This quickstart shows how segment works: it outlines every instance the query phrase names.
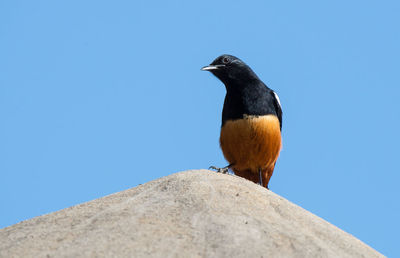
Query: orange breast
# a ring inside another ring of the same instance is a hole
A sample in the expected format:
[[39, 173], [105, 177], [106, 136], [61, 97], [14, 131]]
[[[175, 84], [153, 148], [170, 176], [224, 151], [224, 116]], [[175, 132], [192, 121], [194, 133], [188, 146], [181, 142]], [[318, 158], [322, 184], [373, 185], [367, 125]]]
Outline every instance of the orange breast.
[[233, 169], [236, 170], [250, 170], [255, 173], [257, 173], [259, 169], [265, 169], [274, 165], [279, 155], [281, 147], [281, 136], [279, 120], [275, 115], [266, 115], [264, 116], [247, 116], [243, 119], [226, 121], [224, 125], [221, 129], [220, 140], [220, 145], [226, 159], [230, 164], [234, 164]]

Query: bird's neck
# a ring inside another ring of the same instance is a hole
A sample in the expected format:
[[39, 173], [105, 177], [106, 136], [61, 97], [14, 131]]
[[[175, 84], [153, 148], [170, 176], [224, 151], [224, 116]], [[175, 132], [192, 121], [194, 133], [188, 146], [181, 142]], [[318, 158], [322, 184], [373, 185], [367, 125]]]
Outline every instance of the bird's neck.
[[235, 75], [231, 77], [229, 76], [225, 78], [224, 78], [223, 82], [228, 90], [228, 88], [241, 90], [239, 89], [243, 88], [243, 85], [256, 85], [259, 80], [259, 79], [255, 73], [251, 71], [252, 72], [247, 72], [239, 75], [235, 74]]
[[246, 92], [247, 94], [252, 91], [256, 90], [260, 87], [265, 87], [261, 81], [256, 77], [242, 77], [242, 78], [229, 81], [224, 83], [227, 93], [227, 95], [234, 95], [241, 96]]

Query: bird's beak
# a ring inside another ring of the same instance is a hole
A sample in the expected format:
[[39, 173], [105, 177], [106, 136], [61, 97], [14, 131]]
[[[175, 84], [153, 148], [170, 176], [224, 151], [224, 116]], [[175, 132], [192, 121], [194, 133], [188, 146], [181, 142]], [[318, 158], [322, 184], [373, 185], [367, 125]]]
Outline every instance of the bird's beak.
[[204, 67], [200, 69], [203, 71], [207, 71], [220, 69], [221, 68], [226, 66], [224, 65], [210, 65], [206, 66], [204, 66]]

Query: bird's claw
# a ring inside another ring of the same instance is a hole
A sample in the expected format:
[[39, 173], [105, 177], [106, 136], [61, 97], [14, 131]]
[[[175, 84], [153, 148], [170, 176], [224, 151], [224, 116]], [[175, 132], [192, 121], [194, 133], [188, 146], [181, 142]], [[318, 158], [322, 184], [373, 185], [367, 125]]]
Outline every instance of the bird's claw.
[[209, 169], [217, 170], [215, 171], [218, 173], [227, 174], [229, 169], [229, 167], [227, 167], [219, 168], [214, 166], [210, 166]]

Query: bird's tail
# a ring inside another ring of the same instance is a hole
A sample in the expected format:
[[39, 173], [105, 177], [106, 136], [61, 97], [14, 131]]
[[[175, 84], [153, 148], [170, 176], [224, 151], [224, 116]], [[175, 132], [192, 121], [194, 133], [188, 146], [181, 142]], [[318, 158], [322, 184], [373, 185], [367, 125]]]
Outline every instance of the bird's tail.
[[268, 186], [269, 182], [274, 170], [275, 164], [274, 162], [274, 164], [268, 167], [261, 170], [262, 184], [262, 185], [268, 189], [269, 189]]
[[232, 170], [234, 171], [235, 175], [245, 178], [248, 180], [252, 181], [257, 184], [259, 184], [259, 177], [258, 173], [256, 173], [250, 169], [242, 170], [238, 170], [233, 168]]
[[236, 175], [247, 179], [257, 184], [259, 184], [267, 188], [268, 190], [268, 186], [271, 176], [272, 176], [275, 165], [275, 164], [272, 165], [266, 168], [263, 168], [258, 171], [254, 171], [250, 169], [242, 170], [238, 170], [234, 168], [232, 169], [235, 174]]

